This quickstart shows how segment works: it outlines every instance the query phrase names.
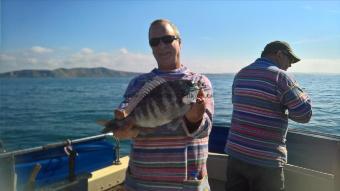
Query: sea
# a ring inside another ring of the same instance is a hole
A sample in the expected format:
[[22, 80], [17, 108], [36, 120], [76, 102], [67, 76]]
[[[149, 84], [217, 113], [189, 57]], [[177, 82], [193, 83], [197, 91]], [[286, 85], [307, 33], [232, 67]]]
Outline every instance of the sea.
[[[122, 100], [124, 92], [133, 76], [127, 76], [123, 77], [97, 78], [0, 78], [0, 140], [7, 152], [45, 145], [46, 144], [64, 141], [68, 139], [72, 140], [100, 134], [102, 127], [95, 123], [99, 119], [111, 119], [113, 116], [113, 111]], [[340, 74], [304, 74], [296, 73], [294, 75], [300, 85], [309, 95], [312, 99], [313, 111], [313, 115], [311, 121], [306, 124], [300, 124], [289, 120], [289, 128], [315, 132], [330, 135], [340, 136]], [[228, 127], [231, 119], [232, 108], [231, 99], [231, 88], [234, 74], [211, 74], [207, 75], [212, 83], [214, 91], [215, 108], [214, 123]], [[130, 146], [130, 141], [122, 141], [122, 155], [128, 155]]]

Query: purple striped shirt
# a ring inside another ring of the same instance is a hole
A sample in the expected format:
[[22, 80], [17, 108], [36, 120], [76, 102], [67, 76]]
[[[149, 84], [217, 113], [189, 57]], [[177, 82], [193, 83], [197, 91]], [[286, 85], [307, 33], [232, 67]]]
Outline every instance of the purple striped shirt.
[[[142, 132], [135, 138], [132, 141], [129, 166], [125, 183], [126, 190], [180, 190], [191, 191], [202, 190], [205, 188], [209, 189], [206, 165], [208, 154], [208, 141], [209, 135], [212, 125], [212, 116], [214, 109], [214, 103], [211, 95], [206, 101], [207, 110], [200, 125], [195, 131], [190, 133], [187, 129], [183, 119], [179, 119], [181, 123], [173, 123], [179, 125], [173, 131], [164, 126], [158, 127], [153, 131], [149, 132]], [[157, 76], [161, 77], [167, 80], [182, 79], [186, 79], [191, 80], [205, 84], [204, 89], [205, 93], [212, 95], [212, 89], [211, 84], [207, 77], [191, 72], [184, 66], [171, 72], [163, 72], [157, 69], [152, 70], [150, 73], [143, 74], [137, 77], [130, 82], [128, 87], [124, 96], [125, 99], [120, 106], [120, 108], [126, 107], [129, 103], [129, 99], [148, 81]]]
[[231, 122], [231, 126], [226, 144], [225, 151], [231, 156], [252, 164], [270, 167], [282, 167], [287, 161], [286, 138], [288, 127], [288, 119], [303, 123], [308, 122], [312, 114], [311, 101], [307, 94], [300, 88], [295, 79], [284, 71], [278, 68], [274, 63], [265, 58], [261, 58], [243, 69], [235, 76], [232, 89], [232, 94], [233, 112]]

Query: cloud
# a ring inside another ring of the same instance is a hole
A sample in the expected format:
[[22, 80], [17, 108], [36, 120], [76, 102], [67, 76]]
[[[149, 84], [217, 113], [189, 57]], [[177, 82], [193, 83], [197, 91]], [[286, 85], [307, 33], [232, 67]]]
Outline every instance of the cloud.
[[116, 51], [110, 52], [96, 52], [82, 49], [80, 52], [76, 53], [65, 59], [63, 66], [67, 68], [76, 67], [104, 67], [113, 69], [117, 70], [130, 71], [141, 72], [145, 72], [149, 71], [156, 66], [152, 55], [149, 55], [137, 53], [133, 53], [129, 52], [125, 47]]
[[51, 49], [39, 46], [35, 46], [31, 48], [31, 51], [34, 53], [41, 54], [46, 53], [50, 53], [54, 51]]
[[[46, 69], [67, 68], [84, 67], [88, 68], [97, 67], [104, 67], [116, 70], [139, 72], [147, 72], [158, 66], [151, 53], [150, 54], [131, 52], [126, 48], [122, 48], [108, 52], [97, 52], [90, 48], [83, 48], [75, 52], [63, 49], [56, 49], [48, 54], [37, 54], [32, 52], [31, 49], [12, 52], [0, 53], [0, 73], [17, 70], [30, 69]], [[193, 71], [203, 73], [234, 73], [254, 61], [254, 58], [249, 58], [245, 57], [241, 59], [236, 58], [232, 59], [228, 58], [216, 58], [203, 56], [187, 57], [182, 56], [182, 63], [184, 64]], [[314, 73], [340, 73], [340, 59], [305, 58], [288, 70], [291, 72]], [[53, 49], [45, 48], [47, 50], [51, 50]]]
[[2, 62], [6, 62], [15, 61], [16, 58], [13, 56], [5, 54], [0, 54], [0, 61]]
[[27, 58], [27, 60], [28, 64], [32, 64], [33, 65], [38, 64], [38, 59], [34, 58]]
[[200, 57], [190, 58], [184, 57], [183, 60], [183, 64], [184, 64], [193, 71], [195, 72], [204, 73], [235, 73], [247, 65], [254, 60], [248, 59], [250, 60], [244, 59], [230, 59], [224, 58], [218, 59], [214, 58]]
[[308, 59], [304, 59], [297, 63], [292, 66], [289, 70], [289, 71], [293, 72], [312, 73], [340, 73], [340, 59], [322, 59], [314, 58], [310, 58]]
[[119, 51], [124, 54], [128, 54], [128, 50], [125, 48], [121, 48]]
[[[183, 63], [187, 66], [193, 71], [203, 73], [235, 73], [239, 71], [239, 70], [253, 62], [257, 58], [229, 59], [223, 59], [205, 58], [201, 58], [197, 57], [195, 58], [183, 58]], [[309, 58], [304, 58], [303, 60], [295, 64], [290, 68], [289, 67], [288, 72], [311, 73], [340, 73], [340, 59], [331, 59]]]
[[[147, 72], [156, 67], [156, 62], [151, 54], [134, 53], [125, 48], [123, 48], [110, 52], [96, 52], [95, 50], [88, 48], [83, 48], [76, 52], [70, 52], [70, 50], [53, 50], [49, 48], [44, 48], [40, 46], [36, 46], [26, 50], [22, 50], [8, 53], [0, 54], [0, 73], [4, 72], [27, 69], [54, 69], [63, 67], [63, 68], [86, 67], [104, 67], [117, 70], [140, 72]], [[48, 53], [50, 54], [43, 54]]]
[[80, 50], [80, 54], [86, 54], [84, 55], [92, 54], [94, 51], [92, 49], [88, 48], [84, 48]]

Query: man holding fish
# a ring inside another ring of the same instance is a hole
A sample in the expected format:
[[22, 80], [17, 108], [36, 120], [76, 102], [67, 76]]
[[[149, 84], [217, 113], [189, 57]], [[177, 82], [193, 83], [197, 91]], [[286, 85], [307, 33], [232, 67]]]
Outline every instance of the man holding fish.
[[126, 175], [125, 190], [203, 190], [210, 190], [208, 181], [206, 164], [208, 155], [208, 146], [209, 134], [212, 127], [212, 117], [214, 110], [214, 104], [211, 83], [207, 77], [193, 72], [181, 64], [180, 60], [181, 40], [179, 32], [176, 26], [168, 20], [160, 19], [151, 23], [149, 30], [149, 43], [158, 66], [150, 72], [136, 77], [129, 84], [124, 96], [124, 100], [115, 113], [115, 119], [105, 123], [104, 132], [113, 132], [119, 139], [132, 139], [129, 167]]

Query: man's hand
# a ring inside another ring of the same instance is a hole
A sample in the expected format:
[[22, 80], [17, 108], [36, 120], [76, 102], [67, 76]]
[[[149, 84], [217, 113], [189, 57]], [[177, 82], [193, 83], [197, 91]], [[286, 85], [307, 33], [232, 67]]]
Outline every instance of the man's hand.
[[203, 116], [205, 112], [206, 107], [205, 102], [205, 95], [203, 90], [201, 89], [200, 89], [197, 96], [196, 103], [192, 104], [191, 109], [185, 114], [185, 118], [191, 123], [196, 123], [202, 120]]

